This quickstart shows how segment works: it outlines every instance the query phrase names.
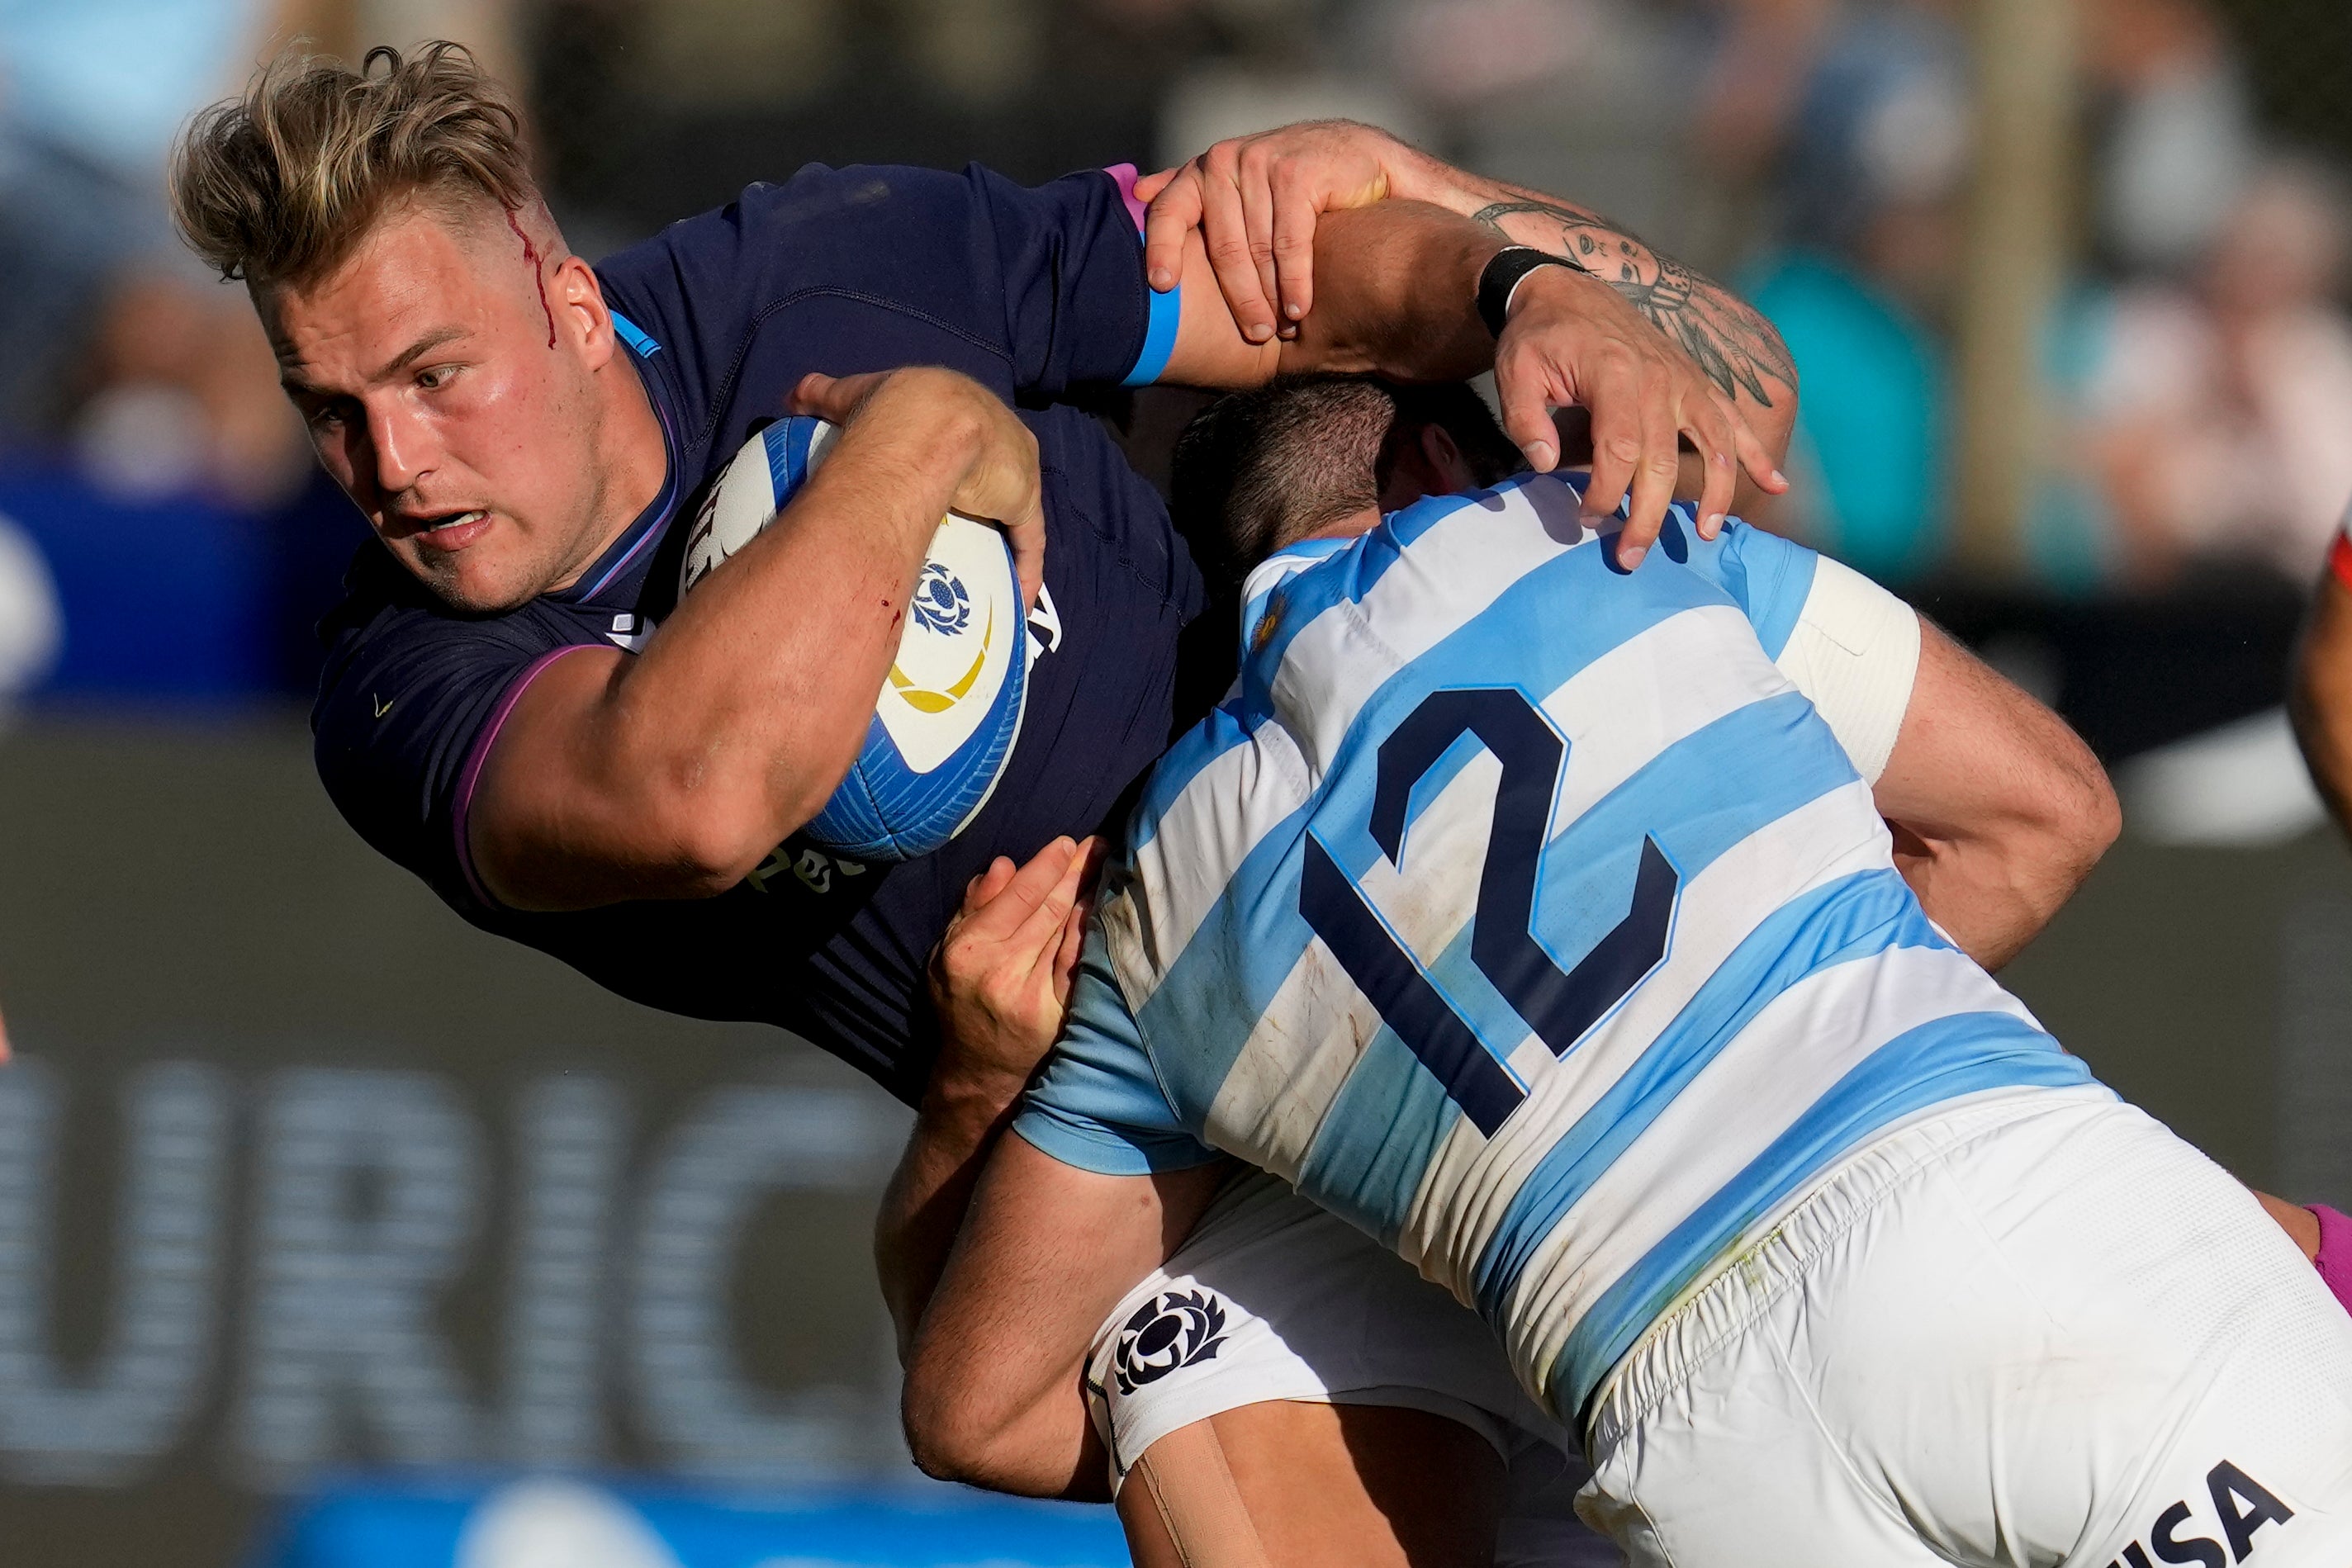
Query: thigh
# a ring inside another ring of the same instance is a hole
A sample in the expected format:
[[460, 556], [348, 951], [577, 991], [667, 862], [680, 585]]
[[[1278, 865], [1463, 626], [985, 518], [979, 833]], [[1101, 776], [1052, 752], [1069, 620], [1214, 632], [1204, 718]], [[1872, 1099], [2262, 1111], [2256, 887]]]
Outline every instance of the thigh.
[[[1137, 1288], [1107, 1319], [1088, 1363], [1088, 1396], [1139, 1563], [1162, 1562], [1175, 1544], [1169, 1518], [1194, 1521], [1194, 1534], [1219, 1541], [1262, 1534], [1287, 1554], [1273, 1563], [1315, 1562], [1313, 1541], [1325, 1538], [1350, 1562], [1443, 1563], [1465, 1541], [1483, 1565], [1495, 1551], [1497, 1510], [1509, 1563], [1570, 1568], [1617, 1563], [1615, 1551], [1578, 1521], [1572, 1500], [1584, 1473], [1564, 1432], [1519, 1391], [1499, 1345], [1483, 1322], [1374, 1241], [1261, 1175], [1229, 1188], [1168, 1265]], [[1236, 1487], [1266, 1528], [1230, 1529]], [[1158, 1486], [1140, 1479], [1147, 1454]], [[1500, 1503], [1494, 1490], [1509, 1460]], [[1193, 1568], [1216, 1563], [1193, 1552]]]
[[1413, 1408], [1268, 1400], [1231, 1409], [1162, 1437], [1139, 1458], [1119, 1491], [1118, 1505], [1137, 1568], [1487, 1568], [1492, 1562], [1507, 1479], [1504, 1461], [1486, 1437], [1458, 1422]]
[[1595, 1459], [1592, 1479], [1578, 1500], [1581, 1517], [1617, 1542], [1637, 1568], [1950, 1568], [1868, 1477], [1861, 1475], [1822, 1428], [1805, 1379], [1790, 1364], [1790, 1349], [1805, 1340], [1806, 1291], [1735, 1266], [1632, 1354], [1657, 1375], [1622, 1430]]
[[2006, 1532], [2094, 1568], [2114, 1562], [2189, 1563], [2343, 1563], [2352, 1561], [2352, 1324], [2305, 1258], [2242, 1186], [2144, 1113], [2123, 1104], [1985, 1140], [1945, 1162], [1957, 1200], [2045, 1313], [2042, 1373], [2022, 1390], [1986, 1378], [1982, 1401], [2003, 1457], [1993, 1503]]
[[1499, 1454], [1508, 1454], [1524, 1435], [1568, 1448], [1568, 1437], [1519, 1389], [1499, 1344], [1483, 1322], [1379, 1244], [1291, 1192], [1276, 1178], [1252, 1173], [1223, 1194], [1177, 1254], [1115, 1306], [1097, 1333], [1087, 1370], [1090, 1404], [1112, 1460], [1113, 1480], [1160, 1436], [1227, 1409], [1282, 1400], [1405, 1406], [1449, 1418], [1482, 1435]]
[[1756, 1342], [1781, 1369], [1780, 1385], [1802, 1401], [1803, 1442], [1821, 1450], [1822, 1484], [1876, 1508], [1949, 1563], [2202, 1564], [2221, 1568], [2224, 1538], [2279, 1566], [2352, 1559], [2352, 1328], [2301, 1255], [2243, 1187], [2140, 1112], [2112, 1101], [2076, 1101], [1940, 1123], [1906, 1137], [1918, 1163], [1816, 1251], [1802, 1280], [1760, 1323]]

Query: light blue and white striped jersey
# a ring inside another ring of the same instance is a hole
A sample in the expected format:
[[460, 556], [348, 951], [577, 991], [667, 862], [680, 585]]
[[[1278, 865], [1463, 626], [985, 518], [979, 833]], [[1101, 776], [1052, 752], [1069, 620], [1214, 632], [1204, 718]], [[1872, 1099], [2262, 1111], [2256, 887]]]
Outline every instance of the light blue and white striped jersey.
[[1395, 513], [1362, 538], [1290, 549], [1250, 579], [1242, 671], [1232, 695], [1158, 765], [1109, 873], [1064, 1039], [1015, 1126], [1026, 1140], [1066, 1163], [1113, 1174], [1173, 1168], [1224, 1152], [1272, 1171], [1382, 1240], [1489, 1319], [1531, 1392], [1571, 1421], [1643, 1331], [1842, 1157], [1897, 1124], [1963, 1097], [2087, 1082], [2087, 1070], [1931, 925], [1897, 872], [1867, 783], [1811, 701], [1778, 665], [1824, 565], [1805, 549], [1738, 524], [1702, 542], [1679, 507], [1659, 546], [1630, 574], [1580, 525], [1577, 494], [1559, 478], [1533, 476]]

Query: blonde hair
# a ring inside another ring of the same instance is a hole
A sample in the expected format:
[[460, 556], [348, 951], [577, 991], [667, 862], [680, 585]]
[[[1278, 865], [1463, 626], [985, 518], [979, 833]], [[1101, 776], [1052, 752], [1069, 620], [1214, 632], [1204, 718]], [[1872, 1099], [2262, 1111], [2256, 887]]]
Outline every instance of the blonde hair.
[[444, 41], [425, 44], [409, 55], [390, 47], [371, 48], [356, 73], [339, 62], [289, 50], [261, 70], [243, 98], [215, 104], [194, 116], [174, 151], [170, 186], [175, 224], [187, 246], [225, 277], [259, 285], [315, 281], [346, 257], [388, 204], [412, 194], [457, 206], [488, 199], [511, 213], [536, 202], [519, 110], [463, 46]]

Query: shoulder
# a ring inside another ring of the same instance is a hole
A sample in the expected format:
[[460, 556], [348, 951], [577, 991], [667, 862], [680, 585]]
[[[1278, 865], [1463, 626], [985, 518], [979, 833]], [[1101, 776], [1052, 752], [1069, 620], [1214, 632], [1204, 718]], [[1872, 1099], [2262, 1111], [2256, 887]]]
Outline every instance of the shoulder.
[[726, 205], [672, 224], [658, 235], [604, 258], [596, 268], [608, 284], [631, 296], [728, 281], [808, 287], [833, 285], [877, 290], [877, 277], [958, 273], [965, 258], [962, 244], [979, 231], [1091, 220], [1100, 213], [1125, 212], [1115, 183], [1100, 171], [1081, 172], [1037, 188], [1025, 188], [975, 162], [960, 172], [898, 165], [831, 166], [810, 162], [783, 183], [755, 182]]
[[455, 672], [529, 658], [560, 645], [588, 640], [580, 633], [603, 613], [538, 599], [507, 612], [476, 615], [452, 610], [403, 568], [373, 539], [361, 547], [344, 578], [344, 597], [320, 624], [326, 653], [319, 703], [323, 713], [355, 676], [387, 669]]
[[1677, 502], [1670, 525], [1688, 539], [1687, 551], [1690, 568], [1727, 594], [1751, 622], [1768, 654], [1777, 658], [1791, 635], [1814, 585], [1821, 558], [1812, 549], [1738, 518], [1730, 518], [1714, 541], [1698, 538], [1685, 506]]

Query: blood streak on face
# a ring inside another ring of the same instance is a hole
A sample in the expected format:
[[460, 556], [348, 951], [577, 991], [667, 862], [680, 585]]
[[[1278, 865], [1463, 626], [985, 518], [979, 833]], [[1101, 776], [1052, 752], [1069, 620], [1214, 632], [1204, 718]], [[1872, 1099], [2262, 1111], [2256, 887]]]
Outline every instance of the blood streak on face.
[[504, 214], [508, 225], [522, 244], [527, 263], [530, 266], [548, 328], [548, 347], [551, 350], [557, 346], [557, 336], [551, 308], [547, 298], [541, 258], [533, 242], [518, 223], [511, 210]]

